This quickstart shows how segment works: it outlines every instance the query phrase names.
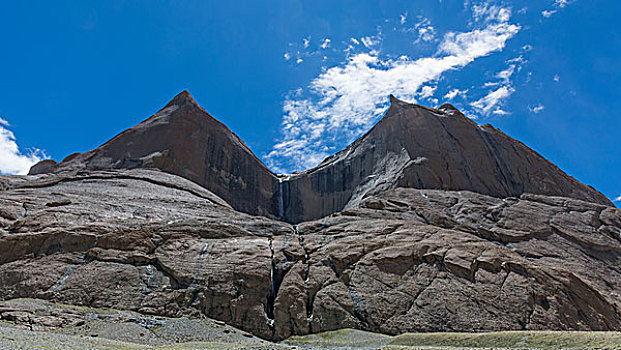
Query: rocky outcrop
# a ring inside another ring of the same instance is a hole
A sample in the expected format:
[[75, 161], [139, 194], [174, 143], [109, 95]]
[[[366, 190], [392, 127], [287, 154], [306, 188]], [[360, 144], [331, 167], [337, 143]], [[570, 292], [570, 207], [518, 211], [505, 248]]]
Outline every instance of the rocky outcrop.
[[111, 307], [164, 316], [209, 316], [267, 339], [282, 339], [293, 334], [304, 334], [349, 327], [391, 334], [413, 331], [467, 331], [533, 329], [621, 330], [621, 309], [618, 292], [621, 288], [621, 212], [613, 207], [561, 197], [530, 195], [502, 199], [466, 191], [395, 188], [360, 200], [357, 205], [322, 219], [294, 225], [237, 212], [217, 196], [191, 181], [158, 171], [137, 169], [25, 176], [0, 176], [0, 247], [0, 295], [5, 299], [30, 297], [93, 307]]
[[317, 167], [295, 174], [277, 176], [268, 169], [235, 134], [197, 105], [188, 92], [184, 91], [153, 116], [90, 152], [70, 155], [58, 164], [50, 160], [43, 161], [30, 169], [32, 174], [114, 169], [156, 168], [194, 181], [222, 198], [236, 210], [255, 215], [261, 215], [292, 223], [317, 219], [356, 205], [366, 196], [397, 187], [449, 190], [466, 190], [501, 198], [528, 193], [568, 197], [606, 205], [613, 205], [608, 199], [596, 190], [573, 179], [534, 151], [489, 125], [478, 125], [448, 104], [436, 109], [406, 103], [391, 96], [391, 105], [383, 118], [367, 133], [342, 151], [328, 158]]
[[621, 212], [597, 191], [576, 181], [527, 147], [490, 126], [479, 126], [448, 105], [433, 110], [395, 100], [379, 124], [351, 145], [311, 170], [280, 177], [270, 172], [234, 134], [199, 107], [185, 91], [155, 115], [91, 152], [69, 156], [60, 163], [45, 161], [32, 168], [30, 176], [0, 176], [0, 299], [35, 298], [94, 307], [110, 307], [163, 316], [208, 316], [269, 340], [348, 327], [390, 334], [425, 331], [554, 330], [621, 330]]
[[6, 301], [0, 301], [0, 346], [6, 349], [69, 349], [151, 349], [155, 348], [214, 349], [247, 349], [266, 350], [287, 349], [291, 348], [270, 343], [227, 325], [223, 322], [206, 319], [172, 318], [144, 315], [135, 312], [105, 308], [93, 308], [56, 303], [34, 299], [17, 299]]

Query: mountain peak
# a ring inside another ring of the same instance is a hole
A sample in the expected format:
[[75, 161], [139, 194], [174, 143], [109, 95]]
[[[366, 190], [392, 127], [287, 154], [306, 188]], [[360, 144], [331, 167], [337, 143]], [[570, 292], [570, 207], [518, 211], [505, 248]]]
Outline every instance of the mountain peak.
[[237, 135], [199, 106], [187, 90], [183, 90], [155, 114], [133, 127], [122, 132], [107, 142], [93, 150], [68, 157], [60, 163], [48, 161], [34, 165], [31, 169], [30, 174], [53, 172], [69, 172], [120, 169], [153, 168], [186, 178], [210, 190], [242, 212], [266, 216], [271, 212], [273, 189], [276, 180], [272, 173], [250, 150]]
[[459, 112], [459, 110], [451, 104], [449, 103], [445, 103], [438, 107], [439, 110], [451, 111], [455, 111]]
[[397, 103], [395, 102], [400, 101], [392, 94], [389, 95], [390, 104]]
[[286, 179], [277, 178], [230, 129], [212, 117], [184, 90], [168, 103], [165, 108], [141, 123], [121, 133], [95, 150], [72, 156], [57, 164], [50, 161], [33, 166], [29, 174], [67, 171], [154, 168], [189, 179], [215, 193], [237, 210], [255, 215], [271, 216], [290, 223], [321, 218], [357, 204], [367, 196], [398, 187], [445, 190], [467, 190], [494, 197], [517, 197], [525, 193], [569, 197], [606, 205], [613, 204], [600, 193], [578, 182], [526, 146], [497, 130], [476, 124], [447, 103], [436, 109], [406, 102], [390, 95], [391, 106], [378, 124], [344, 150], [328, 158], [318, 166]]
[[192, 96], [188, 90], [183, 90], [174, 97], [164, 108], [171, 107], [169, 106], [175, 105], [180, 107], [186, 105], [191, 105], [198, 106], [198, 104]]
[[407, 102], [399, 99], [392, 94], [390, 94], [389, 97], [390, 102], [390, 106], [400, 106], [400, 107], [409, 105], [411, 104]]

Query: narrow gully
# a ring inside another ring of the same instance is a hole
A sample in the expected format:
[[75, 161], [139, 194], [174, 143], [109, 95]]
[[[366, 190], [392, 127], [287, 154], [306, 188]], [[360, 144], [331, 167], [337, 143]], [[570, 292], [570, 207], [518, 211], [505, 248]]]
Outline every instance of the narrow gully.
[[278, 216], [280, 221], [288, 222], [287, 219], [287, 209], [290, 203], [290, 185], [289, 181], [291, 176], [287, 176], [285, 177], [279, 177], [278, 180], [279, 184], [278, 193]]
[[294, 234], [298, 236], [299, 243], [302, 248], [304, 252], [304, 261], [303, 259], [304, 267], [304, 283], [306, 294], [306, 306], [307, 320], [310, 334], [312, 332], [313, 306], [313, 299], [309, 284], [310, 272], [310, 258], [306, 247], [304, 241], [304, 237], [299, 234], [298, 227], [297, 225], [294, 225]]

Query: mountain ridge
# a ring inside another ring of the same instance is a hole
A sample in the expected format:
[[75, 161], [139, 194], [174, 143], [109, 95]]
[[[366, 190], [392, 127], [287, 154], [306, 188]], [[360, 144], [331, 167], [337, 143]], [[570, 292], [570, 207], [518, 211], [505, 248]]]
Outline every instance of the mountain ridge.
[[[92, 307], [109, 307], [165, 317], [210, 317], [269, 340], [346, 328], [393, 334], [408, 332], [473, 332], [509, 330], [621, 330], [621, 211], [610, 205], [604, 196], [577, 182], [529, 148], [489, 126], [480, 126], [449, 106], [436, 110], [395, 100], [380, 122], [346, 149], [306, 172], [279, 177], [260, 164], [228, 129], [183, 95], [148, 119], [89, 153], [71, 155], [63, 163], [43, 162], [28, 176], [0, 176], [0, 259], [0, 299], [31, 298]], [[0, 310], [0, 321], [14, 316], [12, 312]]]
[[526, 193], [564, 196], [613, 206], [610, 200], [593, 188], [579, 182], [529, 147], [489, 125], [479, 125], [448, 103], [436, 109], [402, 101], [390, 94], [390, 106], [382, 118], [369, 130], [342, 150], [328, 157], [315, 167], [290, 174], [277, 174], [268, 168], [237, 135], [198, 105], [189, 92], [185, 89], [151, 117], [119, 134], [93, 150], [68, 156], [60, 163], [46, 160], [33, 166], [29, 174], [66, 171], [114, 169], [155, 168], [185, 177], [213, 191], [238, 210], [255, 215], [262, 215], [293, 223], [320, 218], [354, 205], [364, 196], [395, 187], [410, 187], [422, 189], [469, 190], [501, 198], [516, 196]]

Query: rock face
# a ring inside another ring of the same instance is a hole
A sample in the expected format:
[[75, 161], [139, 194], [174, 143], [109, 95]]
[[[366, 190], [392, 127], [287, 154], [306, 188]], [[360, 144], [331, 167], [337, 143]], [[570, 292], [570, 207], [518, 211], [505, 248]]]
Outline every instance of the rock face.
[[399, 187], [450, 190], [466, 190], [501, 198], [528, 193], [568, 197], [608, 205], [613, 205], [605, 196], [588, 186], [581, 184], [531, 149], [488, 124], [480, 126], [446, 103], [437, 110], [406, 103], [391, 96], [391, 105], [382, 120], [367, 133], [344, 150], [328, 158], [319, 166], [295, 175], [286, 184], [285, 216], [288, 222], [296, 222], [323, 217], [348, 207], [354, 206], [366, 195], [379, 193], [387, 189]]
[[153, 116], [120, 134], [96, 149], [82, 154], [76, 153], [67, 157], [59, 164], [49, 160], [42, 161], [31, 168], [30, 174], [57, 172], [73, 172], [85, 170], [127, 169], [142, 168], [156, 168], [169, 173], [178, 175], [200, 184], [224, 199], [238, 210], [255, 215], [269, 215], [273, 210], [274, 193], [277, 188], [275, 176], [249, 149], [241, 140], [224, 125], [216, 120], [197, 104], [187, 91], [183, 91]]
[[[621, 330], [621, 213], [601, 194], [569, 177], [527, 147], [488, 126], [480, 127], [449, 106], [436, 110], [395, 101], [381, 122], [363, 137], [316, 168], [284, 178], [271, 174], [229, 130], [209, 117], [184, 92], [154, 116], [93, 151], [69, 157], [59, 164], [47, 161], [34, 167], [29, 176], [0, 176], [0, 299], [37, 298], [71, 304], [117, 308], [170, 317], [206, 315], [267, 339], [279, 340], [295, 334], [306, 334], [348, 327], [390, 334], [423, 331], [467, 331], [537, 329], [572, 330]], [[183, 126], [186, 133], [166, 129]]]
[[212, 193], [181, 177], [156, 171], [136, 169], [18, 177], [2, 176], [0, 227], [0, 293], [3, 299], [31, 297], [95, 307], [112, 307], [165, 316], [209, 316], [268, 339], [348, 327], [393, 334], [409, 331], [464, 331], [536, 329], [620, 330], [621, 250], [621, 212], [612, 207], [560, 197], [533, 195], [502, 199], [464, 191], [425, 190], [397, 188], [363, 199], [358, 206], [322, 219], [294, 225], [237, 212]]
[[227, 325], [222, 322], [206, 319], [172, 318], [144, 315], [135, 312], [105, 308], [97, 308], [69, 305], [34, 299], [19, 299], [7, 301], [0, 301], [0, 344], [5, 349], [49, 349], [52, 345], [55, 350], [84, 349], [169, 349], [173, 348], [194, 349], [224, 349], [289, 350], [292, 348], [268, 343], [261, 339]]
[[293, 223], [320, 218], [356, 205], [365, 196], [396, 187], [454, 190], [466, 190], [501, 198], [528, 193], [568, 197], [608, 205], [613, 204], [602, 194], [570, 177], [531, 149], [489, 125], [480, 126], [449, 105], [434, 109], [406, 103], [391, 96], [391, 107], [379, 123], [354, 143], [313, 169], [287, 176], [277, 176], [268, 169], [236, 135], [198, 106], [188, 92], [184, 91], [153, 116], [90, 152], [68, 156], [59, 164], [46, 160], [34, 166], [29, 174], [89, 170], [155, 168], [192, 180], [221, 197], [237, 210], [254, 215], [261, 215]]

